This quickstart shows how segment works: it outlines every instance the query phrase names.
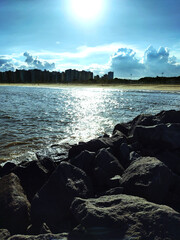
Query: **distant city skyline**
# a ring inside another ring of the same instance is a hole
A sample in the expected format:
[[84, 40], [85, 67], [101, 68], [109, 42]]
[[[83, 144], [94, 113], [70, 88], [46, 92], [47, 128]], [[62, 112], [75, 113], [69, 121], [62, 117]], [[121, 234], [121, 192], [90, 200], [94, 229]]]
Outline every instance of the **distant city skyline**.
[[10, 0], [0, 0], [0, 7], [0, 71], [14, 70], [19, 69], [36, 69], [62, 72], [68, 69], [73, 69], [91, 71], [96, 75], [102, 76], [110, 71], [114, 71], [114, 77], [125, 78], [138, 78], [146, 76], [180, 76], [180, 31], [179, 27], [180, 9], [180, 4], [179, 0], [153, 0], [149, 1], [139, 0], [50, 0], [29, 1], [19, 0], [14, 1]]

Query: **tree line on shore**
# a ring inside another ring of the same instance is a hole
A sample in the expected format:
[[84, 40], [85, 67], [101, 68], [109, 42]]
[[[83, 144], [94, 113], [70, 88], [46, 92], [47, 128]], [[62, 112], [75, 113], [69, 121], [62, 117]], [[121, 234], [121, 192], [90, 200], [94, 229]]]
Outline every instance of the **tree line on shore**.
[[119, 78], [109, 79], [106, 77], [99, 77], [98, 75], [93, 78], [87, 79], [83, 81], [78, 79], [72, 79], [71, 81], [67, 81], [67, 80], [63, 73], [55, 71], [51, 72], [45, 70], [43, 71], [35, 69], [31, 70], [17, 70], [14, 72], [12, 71], [0, 72], [0, 83], [6, 83], [10, 84], [17, 83], [30, 83], [34, 84], [45, 83], [51, 83], [55, 84], [62, 83], [73, 83], [94, 84], [180, 84], [180, 76], [176, 77], [163, 77], [165, 76], [159, 77], [160, 76], [154, 77], [147, 77], [141, 78], [138, 80], [127, 79], [123, 79]]

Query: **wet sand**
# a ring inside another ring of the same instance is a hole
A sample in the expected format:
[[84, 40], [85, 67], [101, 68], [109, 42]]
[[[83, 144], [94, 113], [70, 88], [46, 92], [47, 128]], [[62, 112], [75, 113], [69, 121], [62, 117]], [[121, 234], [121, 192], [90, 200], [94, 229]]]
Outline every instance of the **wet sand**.
[[47, 87], [60, 88], [75, 87], [94, 88], [112, 88], [126, 90], [148, 90], [167, 91], [180, 91], [180, 85], [172, 84], [131, 84], [0, 84], [0, 86], [8, 86], [27, 87]]

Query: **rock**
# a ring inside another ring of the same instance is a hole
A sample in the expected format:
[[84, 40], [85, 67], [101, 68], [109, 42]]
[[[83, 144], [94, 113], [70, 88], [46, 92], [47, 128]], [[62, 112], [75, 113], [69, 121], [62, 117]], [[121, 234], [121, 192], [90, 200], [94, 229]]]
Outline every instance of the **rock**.
[[41, 224], [43, 225], [37, 226], [32, 225], [28, 226], [27, 231], [27, 235], [37, 235], [41, 234], [52, 233], [50, 229], [47, 225], [46, 223]]
[[120, 163], [121, 163], [125, 170], [129, 165], [130, 163], [130, 149], [127, 143], [122, 143], [119, 148], [119, 152], [117, 157]]
[[[92, 230], [97, 231], [99, 235], [99, 239], [130, 239], [149, 240], [156, 239], [160, 240], [169, 239], [179, 239], [180, 233], [180, 214], [175, 211], [169, 207], [164, 205], [160, 205], [149, 202], [142, 198], [122, 194], [118, 195], [104, 196], [94, 199], [88, 199], [76, 198], [73, 202], [71, 206], [71, 210], [76, 219], [77, 223], [83, 228]], [[83, 234], [79, 234], [80, 237]]]
[[131, 121], [127, 123], [120, 123], [116, 125], [113, 131], [113, 133], [117, 130], [128, 136], [132, 135], [132, 132], [134, 132], [134, 130], [138, 125], [145, 126], [151, 126], [160, 124], [173, 123], [180, 123], [180, 111], [170, 110], [168, 111], [162, 111], [156, 115], [144, 114], [139, 115], [136, 117]]
[[36, 236], [32, 235], [15, 235], [9, 238], [8, 240], [62, 240], [60, 239], [64, 240], [67, 240], [68, 238], [68, 233], [63, 233], [55, 234], [49, 233], [47, 234], [41, 234]]
[[16, 166], [16, 164], [11, 162], [8, 162], [4, 164], [4, 165], [0, 170], [0, 177], [2, 177], [9, 174], [10, 172], [11, 174], [12, 168], [13, 170]]
[[11, 173], [12, 174], [7, 175], [0, 179], [0, 216], [1, 214], [0, 221], [0, 228], [4, 228], [8, 229], [11, 233], [11, 234], [20, 233], [25, 233], [26, 229], [29, 224], [30, 218], [29, 214], [30, 210], [30, 204], [25, 195], [19, 179], [15, 174]]
[[105, 171], [108, 178], [114, 177], [116, 175], [122, 175], [124, 171], [124, 169], [120, 163], [118, 162], [117, 158], [110, 153], [107, 149], [101, 149], [96, 156], [94, 162], [95, 168], [101, 168]]
[[173, 173], [168, 169], [169, 168], [157, 159], [152, 157], [141, 157], [143, 158], [139, 158], [133, 162], [132, 163], [125, 171], [122, 177], [122, 187], [124, 187], [124, 192], [127, 194], [143, 197], [149, 201], [151, 201], [157, 203], [164, 203], [172, 182], [173, 177]]
[[130, 163], [131, 163], [137, 159], [137, 158], [141, 157], [137, 152], [133, 151], [131, 152], [130, 153], [129, 159]]
[[92, 152], [96, 152], [103, 148], [106, 148], [111, 147], [115, 149], [119, 146], [120, 146], [122, 142], [126, 141], [126, 139], [117, 133], [110, 137], [102, 137], [88, 141], [89, 142], [82, 142], [77, 145], [74, 145], [69, 151], [69, 156], [68, 154], [69, 159], [73, 158], [79, 154], [83, 151], [86, 150]]
[[83, 170], [88, 176], [92, 176], [94, 167], [94, 163], [95, 155], [97, 155], [93, 152], [90, 152], [86, 150], [82, 152], [74, 158], [72, 159], [70, 159], [70, 163], [75, 166]]
[[13, 169], [13, 173], [14, 173], [20, 178], [21, 182], [22, 185], [30, 202], [32, 201], [32, 199], [36, 193], [48, 179], [52, 172], [55, 168], [52, 162], [53, 161], [45, 159], [47, 160], [37, 161], [31, 161], [27, 163], [19, 165], [19, 166]]
[[3, 240], [7, 240], [10, 236], [10, 232], [6, 229], [0, 229], [0, 239]]
[[132, 124], [124, 123], [121, 123], [117, 124], [114, 128], [113, 133], [114, 135], [116, 131], [119, 131], [126, 136], [130, 135], [129, 134], [129, 132], [131, 125]]
[[143, 145], [141, 146], [150, 146], [156, 149], [158, 148], [158, 152], [159, 151], [163, 149], [176, 149], [180, 148], [180, 140], [179, 142], [180, 136], [180, 124], [176, 123], [172, 124], [161, 124], [153, 126], [137, 126], [134, 131], [134, 137], [135, 141], [137, 141]]
[[109, 189], [109, 184], [110, 178], [114, 177], [116, 175], [122, 175], [122, 174], [124, 171], [123, 167], [121, 165], [115, 157], [106, 149], [101, 149], [97, 155], [94, 162], [94, 168], [95, 166], [94, 175], [94, 187], [96, 190], [96, 192], [102, 192]]
[[49, 179], [45, 184], [35, 196], [32, 202], [31, 212], [33, 225], [41, 225], [45, 222], [50, 228], [54, 232], [55, 232], [69, 228], [70, 221], [69, 212], [69, 208], [71, 203], [76, 196], [80, 196], [86, 198], [92, 196], [92, 186], [90, 180], [84, 172], [78, 168], [66, 162], [62, 162], [53, 173]]
[[177, 211], [180, 212], [180, 197], [179, 199], [180, 193], [180, 177], [178, 175], [174, 174], [173, 177], [172, 183], [170, 189], [169, 188], [169, 193], [166, 199], [166, 205], [168, 205]]
[[155, 157], [161, 161], [166, 165], [175, 173], [180, 176], [180, 150], [170, 150], [164, 149], [163, 151], [156, 154]]
[[77, 145], [71, 146], [73, 147], [69, 150], [69, 154], [68, 156], [69, 158], [73, 158], [78, 155], [83, 151], [86, 150], [92, 152], [96, 152], [100, 149], [102, 148], [106, 148], [110, 146], [109, 145], [107, 139], [109, 140], [109, 138], [96, 138], [98, 139], [94, 139], [87, 142], [82, 142]]

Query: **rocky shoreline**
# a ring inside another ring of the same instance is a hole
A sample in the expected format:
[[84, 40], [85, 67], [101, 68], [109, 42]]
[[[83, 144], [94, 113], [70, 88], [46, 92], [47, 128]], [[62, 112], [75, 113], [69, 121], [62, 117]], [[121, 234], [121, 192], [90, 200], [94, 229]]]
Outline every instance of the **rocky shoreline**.
[[72, 146], [67, 155], [59, 154], [58, 146], [45, 150], [39, 151], [36, 155], [38, 159], [30, 162], [25, 161], [18, 164], [7, 162], [4, 166], [0, 166], [0, 240], [45, 239], [49, 240], [72, 239], [104, 239], [109, 240], [113, 239], [124, 240], [180, 240], [180, 115], [180, 111], [170, 110], [172, 111], [163, 111], [156, 115], [139, 115], [129, 123], [121, 123], [116, 125], [111, 136], [105, 135], [87, 142], [81, 142], [77, 145]]

